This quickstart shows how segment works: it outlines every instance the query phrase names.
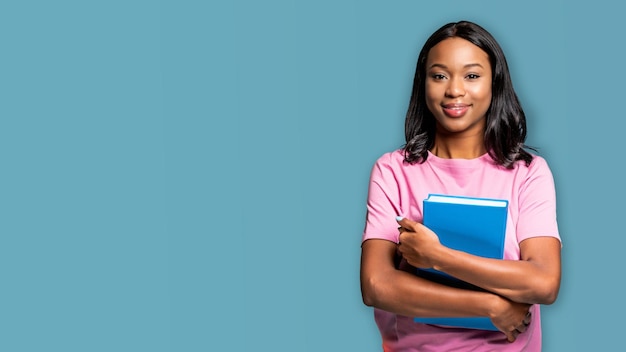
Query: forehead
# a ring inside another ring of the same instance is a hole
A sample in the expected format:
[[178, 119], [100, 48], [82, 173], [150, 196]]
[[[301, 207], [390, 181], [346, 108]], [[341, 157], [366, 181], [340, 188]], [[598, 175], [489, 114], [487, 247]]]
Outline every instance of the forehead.
[[472, 64], [479, 64], [485, 68], [490, 68], [490, 63], [488, 54], [480, 48], [467, 40], [457, 37], [448, 38], [440, 42], [431, 48], [428, 54], [426, 65], [427, 69], [436, 64], [442, 65], [447, 67], [464, 66]]

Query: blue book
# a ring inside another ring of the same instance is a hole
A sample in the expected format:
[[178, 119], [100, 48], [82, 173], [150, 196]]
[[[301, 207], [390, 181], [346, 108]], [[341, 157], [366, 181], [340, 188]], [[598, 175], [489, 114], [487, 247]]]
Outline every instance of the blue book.
[[[430, 194], [423, 202], [423, 223], [438, 235], [440, 242], [445, 246], [479, 256], [499, 259], [503, 258], [508, 205], [508, 200]], [[446, 326], [488, 330], [497, 330], [488, 317], [442, 317], [440, 318], [415, 318], [416, 322]], [[459, 288], [478, 290], [482, 289], [439, 271], [432, 269], [417, 269], [417, 275], [436, 282]]]

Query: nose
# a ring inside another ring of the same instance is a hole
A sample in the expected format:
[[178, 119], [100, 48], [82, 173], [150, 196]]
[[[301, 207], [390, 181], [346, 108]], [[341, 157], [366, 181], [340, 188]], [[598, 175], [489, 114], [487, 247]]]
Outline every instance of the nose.
[[449, 97], [455, 97], [464, 96], [465, 94], [464, 83], [462, 78], [452, 78], [451, 80], [450, 78], [445, 94]]

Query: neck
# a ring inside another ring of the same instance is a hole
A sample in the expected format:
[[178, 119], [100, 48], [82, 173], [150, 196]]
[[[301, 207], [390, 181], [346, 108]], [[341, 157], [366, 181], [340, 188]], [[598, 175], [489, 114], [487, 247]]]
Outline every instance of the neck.
[[486, 149], [485, 149], [482, 136], [479, 138], [466, 137], [454, 138], [441, 138], [440, 136], [436, 136], [433, 146], [430, 151], [438, 157], [446, 159], [472, 159], [477, 158], [486, 153]]

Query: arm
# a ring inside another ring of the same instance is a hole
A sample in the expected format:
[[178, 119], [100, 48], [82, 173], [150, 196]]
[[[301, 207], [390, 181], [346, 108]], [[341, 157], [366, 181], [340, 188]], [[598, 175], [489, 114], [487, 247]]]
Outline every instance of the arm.
[[376, 239], [371, 239], [364, 242], [362, 246], [361, 269], [361, 287], [364, 304], [405, 316], [437, 316], [441, 317], [464, 316], [481, 316], [490, 317], [495, 326], [506, 334], [509, 341], [513, 341], [519, 332], [524, 332], [530, 319], [527, 315], [529, 304], [516, 303], [492, 293], [458, 289], [435, 283], [418, 277], [395, 267], [394, 261], [397, 245], [391, 241]]
[[407, 261], [416, 267], [433, 268], [447, 273], [460, 279], [517, 302], [529, 303], [550, 304], [554, 302], [559, 292], [561, 273], [561, 245], [558, 239], [551, 237], [537, 237], [526, 239], [520, 243], [521, 260], [500, 260], [480, 257], [448, 248], [440, 244], [437, 237], [433, 232], [423, 225], [403, 218], [399, 223], [405, 230], [400, 236], [400, 250]]

